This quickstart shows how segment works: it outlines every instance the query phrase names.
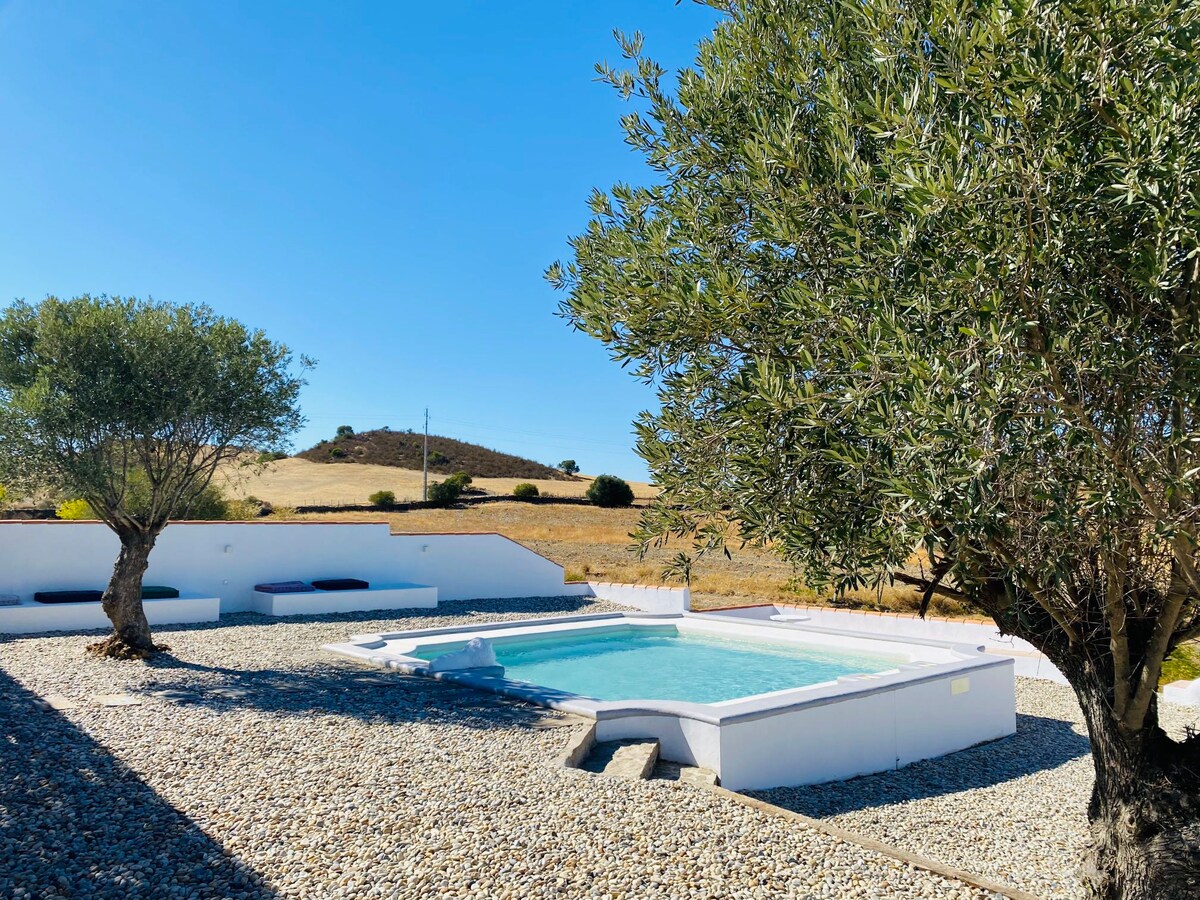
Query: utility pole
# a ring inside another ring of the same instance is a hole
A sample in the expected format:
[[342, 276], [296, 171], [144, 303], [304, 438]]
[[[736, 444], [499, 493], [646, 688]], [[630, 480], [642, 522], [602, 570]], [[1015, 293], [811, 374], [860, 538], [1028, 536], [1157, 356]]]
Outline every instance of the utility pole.
[[424, 441], [423, 450], [423, 493], [422, 500], [427, 502], [428, 484], [428, 448], [429, 426], [429, 419], [428, 408], [425, 408], [425, 415]]

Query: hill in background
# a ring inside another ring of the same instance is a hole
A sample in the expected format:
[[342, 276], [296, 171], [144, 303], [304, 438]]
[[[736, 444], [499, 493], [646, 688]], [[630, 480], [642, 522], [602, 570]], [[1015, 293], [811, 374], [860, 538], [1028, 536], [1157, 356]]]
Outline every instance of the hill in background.
[[[422, 469], [423, 434], [379, 429], [360, 433], [346, 432], [297, 454], [298, 458], [319, 463], [380, 465], [412, 470]], [[477, 445], [441, 436], [429, 435], [429, 470], [434, 473], [447, 474], [464, 471], [473, 477], [502, 478], [519, 478], [570, 481], [574, 479], [551, 467], [517, 456], [496, 451]]]

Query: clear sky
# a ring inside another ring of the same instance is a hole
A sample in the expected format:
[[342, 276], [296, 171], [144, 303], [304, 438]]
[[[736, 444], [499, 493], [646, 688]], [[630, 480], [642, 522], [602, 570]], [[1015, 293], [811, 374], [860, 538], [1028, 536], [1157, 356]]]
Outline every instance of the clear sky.
[[643, 30], [649, 54], [671, 69], [690, 64], [696, 43], [716, 22], [713, 10], [671, 0], [546, 0], [523, 2], [147, 2], [0, 0], [0, 302], [91, 292], [209, 304], [320, 360], [301, 401], [310, 423], [295, 441], [302, 449], [340, 425], [419, 429], [427, 405], [433, 431], [552, 463], [573, 456], [587, 472], [645, 478], [645, 466], [632, 450], [631, 422], [654, 394], [609, 360], [604, 348], [553, 315], [559, 297], [542, 279], [546, 265], [567, 253], [566, 238], [585, 227], [589, 189], [650, 176], [622, 139], [617, 119], [627, 108], [611, 89], [594, 81], [596, 60], [620, 61], [611, 29]]

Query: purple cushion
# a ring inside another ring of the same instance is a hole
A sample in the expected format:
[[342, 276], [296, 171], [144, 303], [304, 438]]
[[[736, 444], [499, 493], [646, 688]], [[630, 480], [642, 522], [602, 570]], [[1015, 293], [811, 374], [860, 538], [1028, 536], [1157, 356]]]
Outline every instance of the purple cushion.
[[310, 585], [300, 581], [286, 581], [288, 582], [264, 583], [255, 585], [254, 590], [260, 592], [276, 594], [287, 593], [312, 592], [315, 589]]

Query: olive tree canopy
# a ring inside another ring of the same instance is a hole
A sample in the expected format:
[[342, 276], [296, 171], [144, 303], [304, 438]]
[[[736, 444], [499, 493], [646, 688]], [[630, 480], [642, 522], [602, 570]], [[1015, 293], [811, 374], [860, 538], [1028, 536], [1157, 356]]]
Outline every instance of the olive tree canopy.
[[1094, 897], [1178, 897], [1200, 878], [1200, 738], [1172, 739], [1158, 725], [1156, 690], [1165, 656], [1200, 633], [1198, 480], [1200, 456], [1200, 6], [1192, 0], [961, 3], [938, 0], [746, 0], [717, 4], [726, 17], [675, 81], [643, 54], [639, 35], [621, 40], [631, 71], [600, 67], [605, 79], [640, 106], [622, 120], [627, 138], [654, 170], [653, 182], [592, 195], [593, 219], [548, 277], [567, 294], [563, 313], [660, 389], [661, 410], [640, 420], [639, 445], [661, 493], [642, 521], [642, 543], [685, 538], [701, 553], [720, 547], [729, 532], [778, 547], [814, 585], [843, 589], [904, 581], [966, 598], [1048, 655], [1075, 687], [1090, 730], [1098, 779], [1091, 809], [1095, 852], [1086, 879]]
[[297, 403], [303, 380], [293, 372], [289, 348], [205, 307], [116, 298], [84, 296], [67, 301], [51, 297], [37, 304], [14, 303], [0, 316], [0, 461], [10, 481], [55, 489], [86, 500], [92, 509], [121, 539], [122, 551], [103, 603], [116, 631], [100, 650], [141, 656], [154, 650], [141, 604], [140, 584], [154, 540], [172, 517], [184, 515], [207, 488], [220, 465], [254, 451], [279, 449], [302, 422]]

